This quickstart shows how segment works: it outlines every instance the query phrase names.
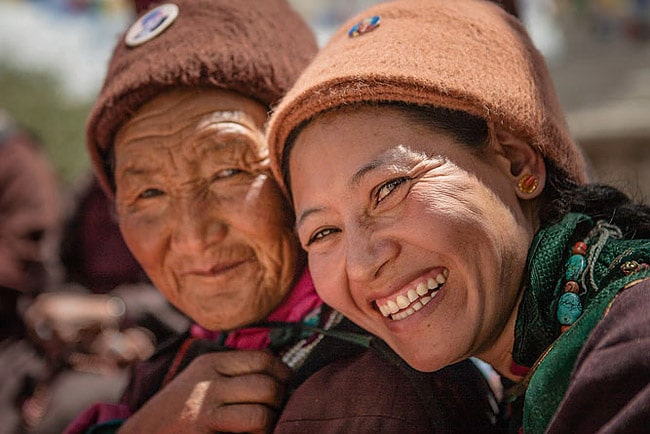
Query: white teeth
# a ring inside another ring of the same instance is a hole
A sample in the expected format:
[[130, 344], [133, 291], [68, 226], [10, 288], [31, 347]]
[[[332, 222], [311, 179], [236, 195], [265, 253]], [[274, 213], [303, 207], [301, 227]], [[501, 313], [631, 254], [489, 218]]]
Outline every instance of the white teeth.
[[449, 270], [445, 269], [437, 276], [428, 278], [426, 282], [421, 282], [414, 288], [407, 291], [407, 293], [398, 295], [394, 300], [389, 300], [383, 305], [376, 304], [383, 316], [392, 318], [394, 320], [400, 320], [405, 318], [420, 310], [434, 298], [438, 294], [440, 286], [445, 283], [449, 274]]
[[409, 300], [406, 296], [402, 295], [399, 295], [396, 299], [397, 305], [400, 309], [404, 309], [405, 308], [410, 304]]

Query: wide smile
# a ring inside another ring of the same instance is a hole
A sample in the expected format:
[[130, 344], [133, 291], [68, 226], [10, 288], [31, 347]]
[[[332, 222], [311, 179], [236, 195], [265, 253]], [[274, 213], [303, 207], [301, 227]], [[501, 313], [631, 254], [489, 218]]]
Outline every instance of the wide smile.
[[405, 319], [421, 309], [434, 298], [445, 283], [449, 274], [448, 268], [434, 276], [427, 277], [416, 283], [410, 288], [398, 295], [376, 302], [377, 307], [383, 316], [396, 321]]

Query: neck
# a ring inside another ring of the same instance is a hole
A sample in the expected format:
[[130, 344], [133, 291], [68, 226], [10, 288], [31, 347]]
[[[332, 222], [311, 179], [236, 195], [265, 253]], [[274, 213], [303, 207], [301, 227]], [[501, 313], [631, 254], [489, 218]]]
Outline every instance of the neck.
[[517, 382], [521, 381], [523, 377], [512, 372], [512, 368], [514, 360], [512, 354], [514, 345], [515, 333], [515, 326], [519, 304], [521, 303], [522, 296], [521, 294], [511, 314], [500, 335], [488, 349], [476, 355], [480, 359], [491, 365], [498, 373], [512, 381]]

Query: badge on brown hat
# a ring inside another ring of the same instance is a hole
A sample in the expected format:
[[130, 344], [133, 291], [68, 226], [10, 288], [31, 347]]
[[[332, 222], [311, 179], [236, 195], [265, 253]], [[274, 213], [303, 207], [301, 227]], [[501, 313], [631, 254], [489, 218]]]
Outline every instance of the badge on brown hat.
[[125, 42], [127, 46], [132, 47], [138, 46], [154, 38], [159, 35], [165, 30], [174, 22], [178, 15], [179, 9], [177, 5], [172, 3], [166, 3], [151, 10], [141, 17], [130, 27], [125, 36]]

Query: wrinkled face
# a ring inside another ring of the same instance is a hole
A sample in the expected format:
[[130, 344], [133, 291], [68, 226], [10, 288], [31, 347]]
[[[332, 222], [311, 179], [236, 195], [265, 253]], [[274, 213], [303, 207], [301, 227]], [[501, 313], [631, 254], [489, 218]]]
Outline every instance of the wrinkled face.
[[267, 173], [267, 150], [262, 130], [268, 114], [263, 106], [239, 95], [219, 90], [190, 91], [183, 90], [163, 94], [144, 106], [119, 131], [115, 141], [115, 176], [117, 209], [120, 227], [128, 246], [154, 283], [174, 305], [205, 327], [214, 330], [231, 329], [263, 318], [281, 302], [294, 280], [298, 259], [298, 247], [292, 230], [292, 220], [276, 184]]
[[416, 123], [393, 108], [362, 108], [353, 112], [327, 114], [314, 120], [298, 136], [290, 155], [289, 168], [300, 242], [307, 250], [310, 269], [318, 292], [323, 299], [359, 325], [382, 338], [414, 368], [426, 371], [435, 370], [470, 356], [488, 354], [508, 323], [513, 318], [528, 249], [534, 233], [519, 204], [509, 159], [492, 143], [480, 151], [471, 150], [448, 135]]

